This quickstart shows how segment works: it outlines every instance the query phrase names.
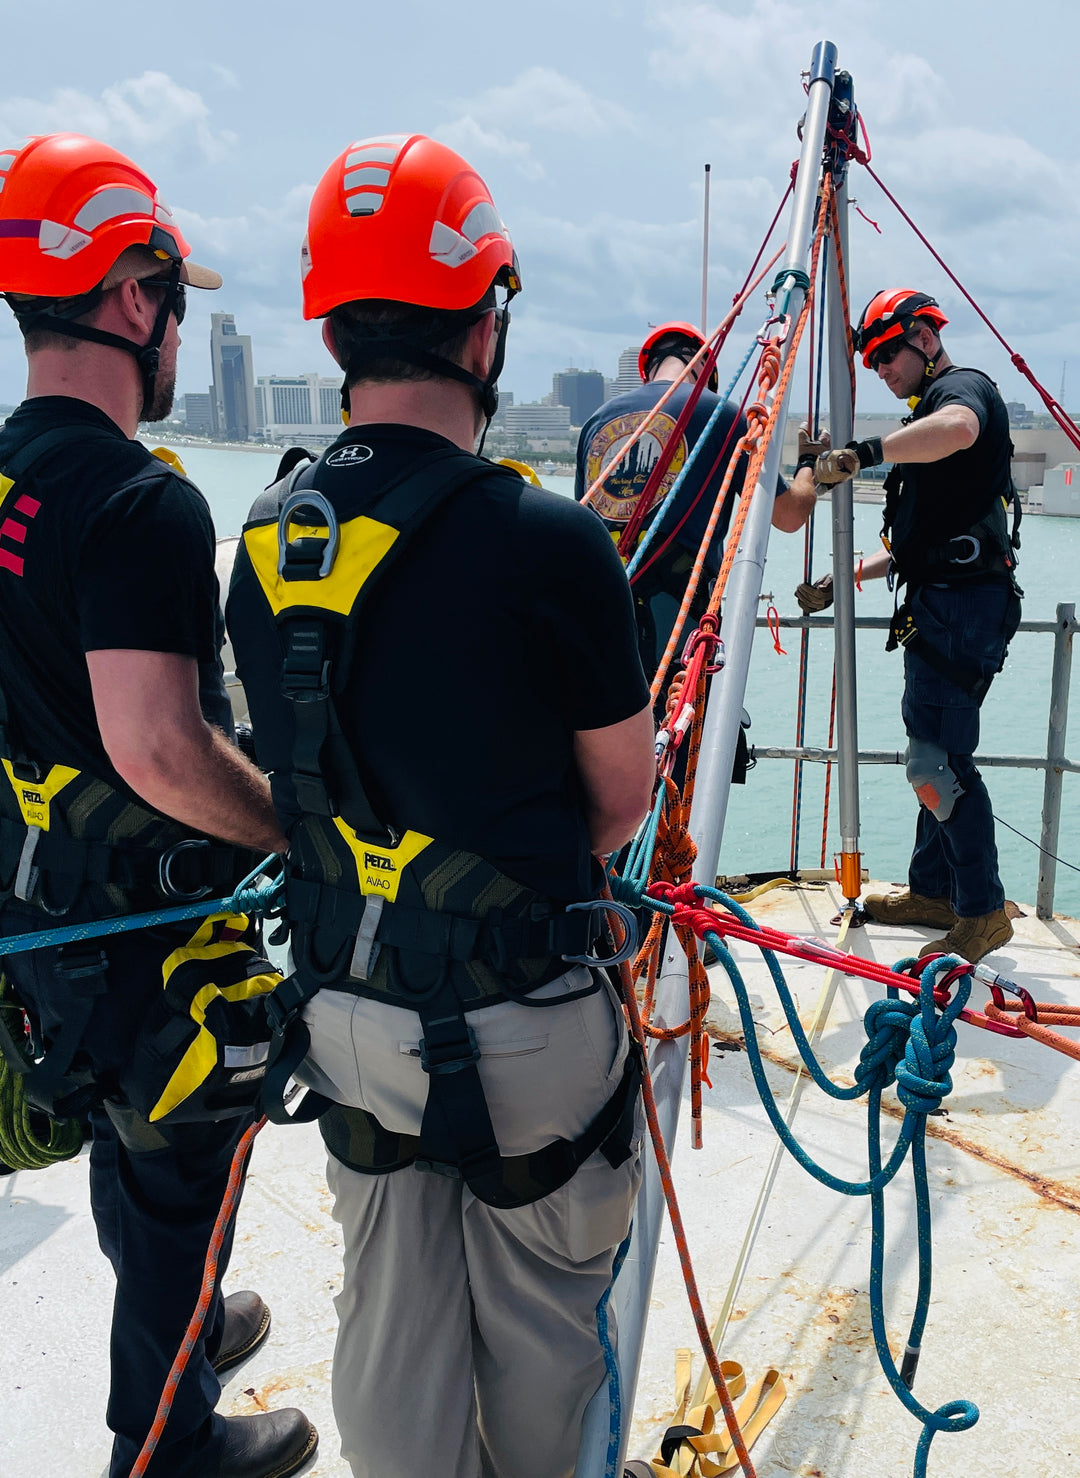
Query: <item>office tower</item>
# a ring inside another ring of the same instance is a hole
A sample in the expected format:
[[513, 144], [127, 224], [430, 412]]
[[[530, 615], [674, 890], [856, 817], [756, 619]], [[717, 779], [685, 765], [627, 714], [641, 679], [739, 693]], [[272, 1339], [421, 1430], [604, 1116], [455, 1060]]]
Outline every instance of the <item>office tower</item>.
[[214, 424], [211, 394], [189, 393], [183, 397], [184, 418], [187, 431], [192, 434], [210, 437], [214, 432]]
[[617, 393], [622, 393], [635, 388], [641, 384], [641, 379], [638, 367], [639, 348], [631, 346], [624, 350], [619, 356], [617, 377], [615, 383]]
[[251, 342], [250, 336], [238, 335], [233, 314], [215, 313], [211, 315], [211, 359], [213, 383], [211, 391], [215, 434], [222, 440], [247, 441], [256, 431], [256, 420]]
[[571, 425], [581, 427], [592, 413], [600, 406], [604, 398], [604, 377], [598, 372], [571, 368], [553, 375], [552, 404], [569, 407]]

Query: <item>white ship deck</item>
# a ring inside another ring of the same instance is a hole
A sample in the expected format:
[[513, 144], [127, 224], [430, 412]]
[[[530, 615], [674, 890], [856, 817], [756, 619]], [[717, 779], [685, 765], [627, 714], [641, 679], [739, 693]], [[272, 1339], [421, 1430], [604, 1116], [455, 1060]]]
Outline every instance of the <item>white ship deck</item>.
[[[960, 1023], [953, 1096], [931, 1124], [928, 1145], [935, 1239], [935, 1289], [915, 1394], [931, 1407], [961, 1396], [975, 1400], [983, 1415], [971, 1433], [936, 1438], [928, 1468], [933, 1478], [966, 1478], [973, 1472], [1060, 1478], [1080, 1462], [1080, 1332], [1076, 1311], [1080, 1272], [1080, 1065], [1033, 1042], [1006, 1039]], [[752, 1453], [761, 1478], [859, 1478], [908, 1474], [919, 1428], [894, 1398], [877, 1366], [868, 1322], [869, 1206], [825, 1190], [785, 1156], [721, 1353], [744, 1363], [750, 1381], [774, 1364], [788, 1381], [789, 1399]], [[4, 1478], [96, 1478], [106, 1467], [110, 1439], [104, 1425], [111, 1273], [97, 1249], [89, 1213], [85, 1153], [77, 1161], [0, 1180], [0, 1252], [5, 1330], [0, 1362]], [[349, 1478], [338, 1451], [328, 1391], [340, 1257], [317, 1129], [270, 1127], [254, 1149], [227, 1287], [257, 1287], [274, 1310], [271, 1340], [224, 1387], [221, 1410], [238, 1414], [291, 1403], [302, 1406], [318, 1425], [323, 1443], [309, 1478]], [[775, 1141], [754, 1089], [745, 1052], [715, 1052], [704, 1111], [705, 1149], [692, 1152], [685, 1123], [676, 1148], [675, 1173], [707, 1313], [719, 1310]], [[696, 1344], [669, 1231], [660, 1249], [629, 1456], [650, 1458], [673, 1404], [675, 1350]], [[1042, 1000], [1080, 1003], [1080, 925], [1064, 917], [1040, 923], [1027, 908], [1012, 942], [991, 961]], [[796, 1121], [796, 1132], [815, 1156], [851, 1179], [865, 1174], [865, 1106], [827, 1101], [810, 1085]], [[894, 1350], [904, 1343], [914, 1290], [915, 1238], [909, 1174], [904, 1170], [889, 1194], [888, 1321]], [[756, 952], [739, 944], [774, 1090], [783, 1105], [791, 1088], [791, 1040]], [[836, 889], [803, 887], [767, 893], [750, 907], [763, 922], [831, 940]], [[840, 983], [820, 1052], [836, 1075], [850, 1074], [862, 1041], [860, 1018], [876, 987], [847, 976]], [[848, 935], [850, 948], [890, 964], [933, 932], [872, 927]], [[710, 1028], [720, 1045], [738, 1037], [733, 995], [715, 970]], [[784, 963], [805, 1022], [811, 1016], [824, 978], [820, 968]]]

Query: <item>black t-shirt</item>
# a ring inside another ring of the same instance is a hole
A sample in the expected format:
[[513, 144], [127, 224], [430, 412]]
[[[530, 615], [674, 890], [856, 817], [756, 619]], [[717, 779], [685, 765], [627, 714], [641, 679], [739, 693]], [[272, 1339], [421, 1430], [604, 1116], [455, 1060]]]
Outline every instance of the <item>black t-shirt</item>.
[[[431, 516], [362, 607], [354, 661], [334, 682], [336, 705], [374, 808], [382, 820], [478, 854], [516, 880], [564, 902], [592, 895], [593, 887], [585, 810], [573, 758], [573, 731], [601, 728], [626, 719], [648, 704], [648, 692], [638, 659], [632, 606], [624, 570], [601, 523], [570, 500], [530, 486], [510, 471], [457, 492]], [[280, 693], [281, 643], [241, 542], [226, 613], [238, 670], [248, 696], [260, 762], [268, 770], [287, 773], [291, 757], [291, 715]], [[422, 454], [450, 445], [442, 437], [412, 427], [382, 425], [349, 428], [322, 459], [314, 481], [342, 520], [354, 517]], [[287, 827], [294, 814], [288, 786], [275, 777], [275, 796]]]
[[915, 423], [951, 403], [971, 408], [979, 420], [979, 434], [973, 445], [935, 462], [902, 464], [903, 491], [893, 527], [892, 548], [902, 571], [906, 563], [917, 562], [919, 551], [939, 545], [970, 529], [994, 506], [995, 500], [1008, 500], [1011, 492], [1011, 447], [1007, 409], [994, 383], [979, 370], [955, 366], [933, 379], [912, 414]]
[[[128, 792], [106, 756], [97, 726], [85, 655], [93, 650], [130, 649], [174, 653], [195, 658], [199, 665], [201, 705], [206, 718], [231, 734], [231, 714], [219, 657], [223, 628], [214, 563], [215, 541], [210, 510], [197, 488], [123, 433], [103, 411], [74, 397], [41, 397], [23, 402], [0, 429], [0, 686], [7, 698], [16, 740], [30, 757], [42, 763], [71, 765]], [[40, 433], [67, 426], [83, 435], [46, 452], [13, 482], [3, 474], [9, 459]]]

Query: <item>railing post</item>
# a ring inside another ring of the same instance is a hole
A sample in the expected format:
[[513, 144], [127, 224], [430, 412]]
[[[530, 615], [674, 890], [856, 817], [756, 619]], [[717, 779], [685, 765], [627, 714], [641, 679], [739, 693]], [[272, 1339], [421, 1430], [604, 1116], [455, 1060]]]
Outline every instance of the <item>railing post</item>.
[[1053, 916], [1063, 772], [1055, 763], [1064, 759], [1071, 671], [1073, 634], [1077, 628], [1074, 604], [1059, 603], [1056, 608], [1057, 628], [1055, 635], [1048, 726], [1047, 753], [1041, 826], [1041, 846], [1036, 905], [1037, 918], [1047, 919]]

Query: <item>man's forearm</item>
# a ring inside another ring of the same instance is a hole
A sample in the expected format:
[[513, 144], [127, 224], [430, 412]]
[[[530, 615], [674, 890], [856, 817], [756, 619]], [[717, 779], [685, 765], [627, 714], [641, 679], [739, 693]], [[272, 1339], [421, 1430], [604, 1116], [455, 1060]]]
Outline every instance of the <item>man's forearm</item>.
[[856, 568], [857, 575], [860, 583], [872, 579], [882, 578], [887, 575], [891, 562], [891, 556], [887, 550], [880, 550], [862, 560]]
[[133, 790], [156, 809], [194, 829], [262, 852], [285, 851], [288, 846], [274, 811], [268, 781], [220, 731], [205, 723], [200, 730], [173, 737], [167, 753], [153, 752], [119, 770]]
[[883, 461], [890, 463], [928, 463], [940, 460], [972, 445], [979, 435], [979, 424], [974, 412], [966, 407], [949, 405], [922, 419], [901, 427], [881, 439]]

